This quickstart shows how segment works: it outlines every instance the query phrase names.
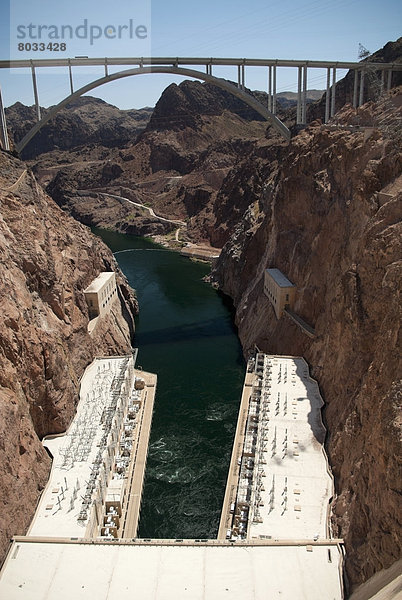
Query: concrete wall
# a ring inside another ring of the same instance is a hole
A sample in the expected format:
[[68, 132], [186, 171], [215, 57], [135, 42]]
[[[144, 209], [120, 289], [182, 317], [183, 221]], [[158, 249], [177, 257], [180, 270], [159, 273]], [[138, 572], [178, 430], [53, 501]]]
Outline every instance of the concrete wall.
[[277, 319], [280, 319], [283, 313], [285, 306], [293, 307], [296, 291], [296, 287], [293, 285], [285, 287], [278, 286], [278, 284], [270, 274], [268, 270], [265, 270], [264, 279], [264, 293], [269, 299], [274, 308]]
[[84, 291], [89, 310], [90, 320], [98, 316], [102, 316], [110, 311], [111, 304], [117, 297], [117, 291], [115, 273], [112, 272], [108, 273], [101, 273]]

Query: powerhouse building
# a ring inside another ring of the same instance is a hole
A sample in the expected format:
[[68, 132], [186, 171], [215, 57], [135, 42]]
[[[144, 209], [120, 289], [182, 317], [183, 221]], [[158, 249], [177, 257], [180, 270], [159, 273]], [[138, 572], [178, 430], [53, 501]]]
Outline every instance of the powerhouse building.
[[269, 299], [275, 311], [276, 317], [280, 319], [286, 306], [293, 309], [296, 291], [296, 286], [290, 282], [284, 274], [278, 268], [270, 268], [265, 270], [264, 279], [264, 293]]
[[113, 302], [117, 297], [116, 277], [114, 272], [101, 272], [84, 291], [84, 293], [88, 306], [90, 319], [93, 319], [99, 316], [102, 316], [110, 311], [111, 306]]

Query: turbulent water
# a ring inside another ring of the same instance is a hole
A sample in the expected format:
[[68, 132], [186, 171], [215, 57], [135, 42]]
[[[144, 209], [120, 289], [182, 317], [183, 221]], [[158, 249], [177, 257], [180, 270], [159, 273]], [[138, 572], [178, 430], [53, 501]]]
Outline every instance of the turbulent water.
[[202, 280], [209, 270], [208, 265], [192, 262], [176, 253], [163, 249], [144, 239], [103, 231], [95, 230], [112, 249], [121, 268], [136, 291], [140, 305], [135, 344], [139, 349], [137, 362], [143, 369], [157, 374], [158, 380], [140, 521], [140, 537], [159, 538], [216, 538], [223, 499], [244, 375], [244, 364], [229, 305], [223, 297]]

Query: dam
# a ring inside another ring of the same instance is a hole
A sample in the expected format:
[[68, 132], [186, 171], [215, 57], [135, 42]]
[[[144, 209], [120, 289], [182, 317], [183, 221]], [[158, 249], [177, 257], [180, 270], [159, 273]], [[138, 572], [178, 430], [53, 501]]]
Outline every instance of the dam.
[[322, 399], [316, 383], [310, 379], [307, 365], [302, 358], [258, 354], [244, 366], [239, 343], [223, 299], [202, 280], [208, 268], [147, 242], [108, 232], [108, 242], [138, 295], [141, 307], [136, 333], [141, 367], [136, 365], [134, 356], [96, 358], [83, 375], [76, 416], [66, 434], [43, 440], [53, 458], [53, 468], [27, 535], [14, 537], [0, 576], [0, 596], [12, 600], [23, 597], [34, 600], [139, 598], [157, 600], [189, 598], [249, 600], [275, 598], [317, 600], [342, 598], [343, 541], [331, 536], [328, 518], [333, 485], [323, 449], [324, 430], [321, 420]]
[[321, 419], [322, 400], [316, 383], [309, 377], [307, 364], [302, 358], [258, 355], [248, 362], [219, 530], [218, 539], [146, 539], [136, 537], [144, 471], [157, 376], [134, 369], [133, 356], [97, 358], [87, 369], [81, 383], [80, 400], [75, 418], [67, 433], [43, 441], [53, 456], [52, 471], [27, 536], [15, 536], [0, 577], [0, 595], [11, 600], [24, 596], [33, 600], [95, 597], [110, 600], [136, 597], [158, 599], [196, 598], [213, 600], [230, 597], [239, 600], [271, 598], [343, 599], [342, 575], [343, 549], [342, 540], [332, 538], [329, 525], [329, 502], [333, 493], [333, 484], [323, 448], [325, 432]]

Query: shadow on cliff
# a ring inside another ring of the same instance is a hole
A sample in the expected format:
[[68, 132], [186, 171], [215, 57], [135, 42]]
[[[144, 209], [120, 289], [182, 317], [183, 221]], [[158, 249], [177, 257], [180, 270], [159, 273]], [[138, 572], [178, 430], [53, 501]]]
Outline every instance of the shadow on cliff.
[[[319, 410], [312, 409], [307, 415], [307, 419], [312, 431], [314, 437], [321, 446], [325, 443], [326, 430], [323, 423], [322, 416], [322, 406], [320, 406]], [[308, 366], [309, 365], [298, 365], [296, 371], [297, 376], [303, 381], [311, 379]], [[303, 400], [307, 399], [307, 392], [305, 396], [300, 396], [299, 400]], [[320, 394], [319, 393], [318, 383], [317, 385], [316, 393]], [[302, 450], [304, 449], [302, 445], [299, 445], [299, 449]], [[321, 404], [321, 401], [316, 401], [318, 402]], [[315, 395], [315, 392], [312, 393]]]

